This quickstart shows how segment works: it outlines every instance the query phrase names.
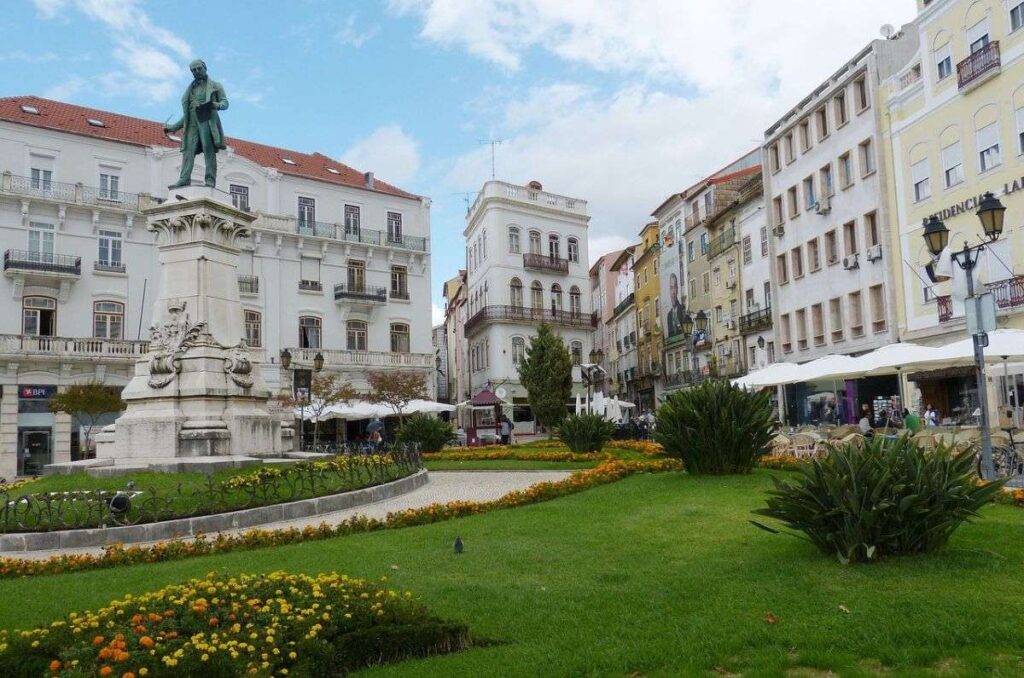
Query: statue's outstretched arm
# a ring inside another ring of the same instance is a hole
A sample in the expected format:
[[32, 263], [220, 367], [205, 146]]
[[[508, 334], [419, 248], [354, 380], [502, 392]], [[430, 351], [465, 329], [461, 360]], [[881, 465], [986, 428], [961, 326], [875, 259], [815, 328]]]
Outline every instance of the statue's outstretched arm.
[[164, 125], [164, 130], [167, 132], [172, 132], [180, 130], [184, 127], [185, 119], [183, 115], [177, 122]]

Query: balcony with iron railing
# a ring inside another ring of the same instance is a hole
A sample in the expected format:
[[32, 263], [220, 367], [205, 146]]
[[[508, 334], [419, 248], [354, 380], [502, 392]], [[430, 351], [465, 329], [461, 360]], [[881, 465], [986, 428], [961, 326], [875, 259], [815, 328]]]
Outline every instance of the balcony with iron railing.
[[100, 261], [98, 260], [94, 262], [94, 271], [105, 273], [115, 273], [124, 274], [126, 271], [126, 264], [119, 262]]
[[936, 305], [938, 320], [941, 323], [948, 322], [953, 319], [954, 313], [951, 295], [942, 295], [936, 297]]
[[238, 286], [240, 295], [247, 296], [255, 296], [259, 294], [259, 276], [239, 274], [238, 277]]
[[739, 329], [741, 334], [748, 334], [769, 329], [773, 326], [771, 306], [763, 309], [756, 309], [740, 316], [739, 319]]
[[1015, 277], [985, 284], [986, 290], [993, 295], [997, 309], [1002, 310], [1016, 308], [1024, 306], [1024, 276], [1015, 276]]
[[963, 92], [974, 88], [1001, 72], [1001, 59], [999, 41], [993, 41], [966, 57], [957, 64], [958, 83], [959, 91]]
[[531, 324], [537, 324], [544, 322], [559, 326], [590, 329], [596, 326], [596, 321], [593, 315], [579, 312], [558, 310], [542, 308], [532, 308], [520, 306], [490, 305], [481, 309], [466, 321], [464, 330], [467, 336], [477, 327], [489, 322], [521, 322]]
[[19, 176], [6, 171], [0, 178], [0, 192], [43, 199], [58, 202], [109, 208], [130, 211], [139, 211], [139, 194], [88, 186], [78, 183], [47, 181], [37, 178]]
[[8, 249], [4, 255], [4, 270], [6, 274], [27, 273], [50, 275], [61, 277], [79, 277], [81, 273], [81, 258], [76, 256], [42, 252]]
[[0, 334], [0, 355], [25, 355], [60, 358], [111, 359], [137, 360], [148, 352], [149, 341], [136, 341], [85, 337], [84, 338], [8, 334]]
[[322, 292], [323, 290], [322, 283], [317, 280], [300, 280], [298, 286], [299, 290], [314, 292]]
[[562, 274], [568, 273], [569, 267], [569, 263], [567, 259], [563, 259], [556, 256], [531, 253], [525, 253], [523, 257], [524, 268], [531, 270], [537, 270]]
[[711, 238], [710, 241], [707, 256], [710, 261], [711, 260], [722, 254], [737, 243], [735, 228], [731, 227], [721, 233]]
[[635, 293], [631, 293], [615, 306], [613, 313], [613, 317], [617, 317], [619, 315], [635, 303]]
[[314, 221], [279, 215], [258, 213], [253, 225], [256, 228], [274, 231], [295, 233], [307, 237], [316, 237], [347, 242], [384, 247], [390, 247], [421, 252], [427, 252], [427, 241], [425, 237], [408, 235], [403, 233], [348, 226], [341, 223]]
[[370, 286], [363, 283], [339, 283], [334, 286], [334, 297], [336, 301], [355, 301], [373, 303], [386, 303], [387, 299], [387, 288], [380, 286]]

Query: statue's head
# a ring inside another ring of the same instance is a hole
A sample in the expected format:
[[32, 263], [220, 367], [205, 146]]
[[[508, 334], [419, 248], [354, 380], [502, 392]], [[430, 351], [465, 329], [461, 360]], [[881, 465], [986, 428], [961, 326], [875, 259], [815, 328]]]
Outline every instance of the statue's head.
[[194, 79], [199, 80], [205, 79], [207, 75], [207, 67], [205, 63], [202, 59], [196, 59], [190, 63], [189, 67], [194, 77]]

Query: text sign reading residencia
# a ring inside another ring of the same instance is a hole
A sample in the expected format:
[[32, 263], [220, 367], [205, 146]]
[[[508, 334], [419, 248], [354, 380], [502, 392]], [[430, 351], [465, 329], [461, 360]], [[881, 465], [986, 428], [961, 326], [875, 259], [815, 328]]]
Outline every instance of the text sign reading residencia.
[[[929, 216], [937, 216], [941, 220], [945, 220], [966, 213], [973, 213], [983, 199], [984, 192], [948, 207]], [[1024, 189], [1024, 176], [1011, 182], [1005, 183], [1000, 190], [991, 191], [998, 197], [1008, 195]]]

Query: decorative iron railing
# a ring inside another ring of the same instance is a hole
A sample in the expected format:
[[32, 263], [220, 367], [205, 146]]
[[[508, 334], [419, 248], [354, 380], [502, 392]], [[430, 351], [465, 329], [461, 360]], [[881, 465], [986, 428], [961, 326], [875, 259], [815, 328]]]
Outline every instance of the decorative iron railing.
[[1002, 309], [1014, 308], [1020, 306], [1024, 306], [1024, 275], [1011, 278], [986, 284], [986, 289], [993, 294], [997, 308]]
[[238, 277], [239, 294], [250, 295], [259, 295], [259, 276], [239, 274]]
[[486, 322], [498, 322], [502, 321], [523, 322], [534, 324], [545, 322], [556, 325], [581, 328], [591, 328], [596, 326], [595, 318], [590, 314], [585, 314], [577, 312], [515, 306], [492, 305], [485, 307], [472, 316], [465, 324], [465, 330], [467, 337], [472, 329]]
[[98, 261], [94, 261], [94, 270], [99, 272], [122, 273], [126, 273], [126, 265], [123, 263], [108, 262]]
[[43, 272], [72, 275], [81, 275], [81, 258], [76, 256], [41, 252], [9, 249], [4, 254], [4, 271], [11, 270]]
[[568, 272], [569, 264], [568, 260], [548, 255], [529, 253], [525, 253], [523, 257], [524, 268], [535, 270], [551, 271], [564, 274]]
[[298, 286], [300, 290], [322, 292], [323, 289], [321, 281], [311, 280], [300, 280]]
[[344, 454], [318, 460], [296, 462], [289, 465], [270, 465], [220, 481], [211, 476], [201, 485], [187, 485], [180, 483], [169, 489], [137, 487], [130, 481], [122, 490], [88, 490], [24, 493], [0, 490], [0, 533], [48, 531], [132, 525], [214, 514], [294, 501], [377, 485], [410, 475], [422, 468], [421, 456], [415, 447], [393, 449], [384, 454]]
[[998, 73], [1001, 69], [1001, 60], [999, 42], [993, 41], [965, 58], [957, 64], [958, 85], [960, 91], [974, 86], [989, 76]]
[[953, 310], [952, 299], [950, 295], [936, 296], [938, 320], [941, 323], [950, 321], [953, 317]]
[[374, 287], [363, 284], [353, 284], [339, 283], [334, 286], [334, 296], [335, 300], [352, 300], [367, 301], [379, 303], [385, 303], [387, 300], [387, 289], [384, 287]]
[[631, 293], [617, 304], [613, 312], [613, 316], [617, 316], [629, 307], [629, 306], [634, 304], [635, 300], [635, 293]]
[[773, 323], [771, 306], [749, 312], [739, 317], [739, 327], [741, 334], [747, 334], [772, 328]]

